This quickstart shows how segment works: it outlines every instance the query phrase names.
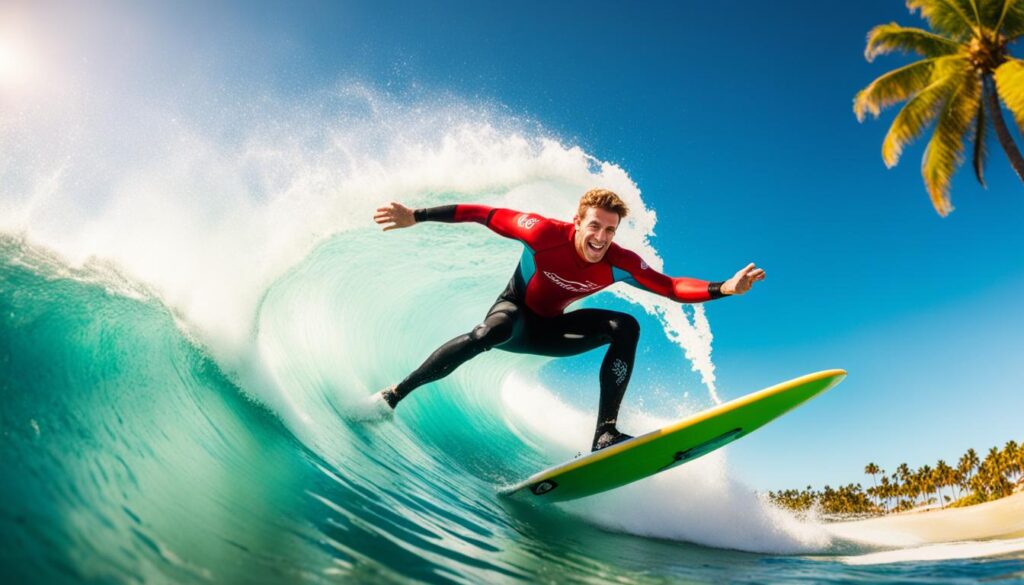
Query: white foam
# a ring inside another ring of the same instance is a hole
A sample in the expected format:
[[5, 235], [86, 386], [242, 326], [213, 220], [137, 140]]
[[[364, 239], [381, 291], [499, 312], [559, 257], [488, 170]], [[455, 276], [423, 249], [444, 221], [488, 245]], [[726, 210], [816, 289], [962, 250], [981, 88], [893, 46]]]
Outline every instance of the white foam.
[[834, 559], [851, 565], [873, 565], [906, 562], [937, 561], [990, 557], [1016, 553], [1024, 551], [1024, 538], [1017, 539], [984, 541], [944, 543], [903, 549], [883, 551], [859, 555], [838, 557]]
[[[225, 369], [238, 375], [249, 390], [276, 409], [290, 410], [274, 393], [274, 376], [260, 370], [266, 356], [252, 341], [258, 306], [268, 286], [334, 233], [371, 228], [372, 211], [384, 201], [401, 200], [413, 205], [486, 199], [492, 204], [533, 210], [554, 217], [571, 218], [580, 193], [597, 185], [616, 190], [633, 210], [620, 232], [619, 241], [640, 251], [654, 267], [662, 261], [647, 243], [657, 218], [641, 199], [639, 190], [621, 167], [598, 161], [577, 147], [564, 145], [528, 124], [448, 98], [424, 98], [423, 103], [403, 104], [360, 83], [351, 83], [295, 103], [265, 99], [239, 120], [222, 125], [201, 110], [155, 111], [132, 95], [93, 94], [78, 86], [68, 104], [48, 103], [45, 111], [30, 108], [0, 111], [0, 149], [14, 159], [0, 169], [0, 229], [55, 251], [76, 266], [98, 258], [145, 285], [176, 311]], [[706, 382], [714, 384], [708, 333], [692, 325], [677, 304], [653, 300], [642, 291], [625, 292], [659, 315]], [[108, 125], [115, 110], [122, 124]]]

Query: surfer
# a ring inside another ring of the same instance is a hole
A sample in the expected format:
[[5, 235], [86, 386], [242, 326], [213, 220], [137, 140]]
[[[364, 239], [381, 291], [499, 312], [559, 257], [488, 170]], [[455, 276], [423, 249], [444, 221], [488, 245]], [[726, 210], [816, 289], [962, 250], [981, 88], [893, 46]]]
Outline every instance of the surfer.
[[608, 344], [600, 370], [600, 394], [597, 423], [592, 448], [594, 452], [632, 437], [616, 429], [618, 412], [632, 372], [639, 331], [638, 321], [628, 313], [592, 308], [563, 312], [570, 303], [621, 281], [680, 302], [697, 303], [747, 292], [755, 282], [765, 278], [765, 271], [750, 263], [725, 282], [711, 282], [690, 278], [673, 278], [655, 271], [636, 254], [613, 243], [619, 223], [629, 213], [626, 204], [612, 191], [595, 189], [584, 194], [571, 224], [535, 214], [471, 204], [448, 205], [414, 210], [395, 202], [378, 209], [373, 219], [386, 231], [409, 227], [424, 221], [480, 223], [502, 236], [522, 241], [525, 249], [512, 278], [478, 326], [438, 347], [420, 366], [399, 383], [382, 390], [375, 398], [388, 413], [416, 388], [445, 377], [462, 364], [485, 351], [495, 347], [506, 351], [558, 357], [576, 355]]

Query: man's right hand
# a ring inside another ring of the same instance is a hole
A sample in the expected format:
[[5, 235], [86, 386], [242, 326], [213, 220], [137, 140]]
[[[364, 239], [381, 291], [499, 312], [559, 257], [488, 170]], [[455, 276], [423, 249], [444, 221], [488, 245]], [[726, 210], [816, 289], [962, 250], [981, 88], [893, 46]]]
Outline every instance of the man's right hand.
[[392, 202], [388, 205], [377, 209], [374, 217], [374, 221], [383, 226], [383, 231], [388, 231], [394, 229], [409, 227], [416, 223], [412, 210], [396, 202]]

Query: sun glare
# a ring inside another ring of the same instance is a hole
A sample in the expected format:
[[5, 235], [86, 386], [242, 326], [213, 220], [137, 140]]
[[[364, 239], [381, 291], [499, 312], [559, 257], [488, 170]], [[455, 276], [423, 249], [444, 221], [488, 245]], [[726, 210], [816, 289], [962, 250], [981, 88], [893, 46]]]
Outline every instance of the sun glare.
[[0, 87], [14, 87], [26, 84], [29, 80], [31, 73], [28, 53], [24, 45], [11, 36], [0, 33]]

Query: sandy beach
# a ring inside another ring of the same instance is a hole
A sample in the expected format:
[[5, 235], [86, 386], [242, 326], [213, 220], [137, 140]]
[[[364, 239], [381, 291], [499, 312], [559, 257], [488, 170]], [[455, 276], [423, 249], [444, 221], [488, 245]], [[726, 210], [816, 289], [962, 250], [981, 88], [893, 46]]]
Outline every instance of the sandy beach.
[[849, 522], [840, 522], [828, 525], [827, 529], [839, 538], [885, 546], [901, 546], [995, 539], [1008, 539], [1024, 537], [1024, 491], [1005, 498], [968, 507], [909, 513]]

